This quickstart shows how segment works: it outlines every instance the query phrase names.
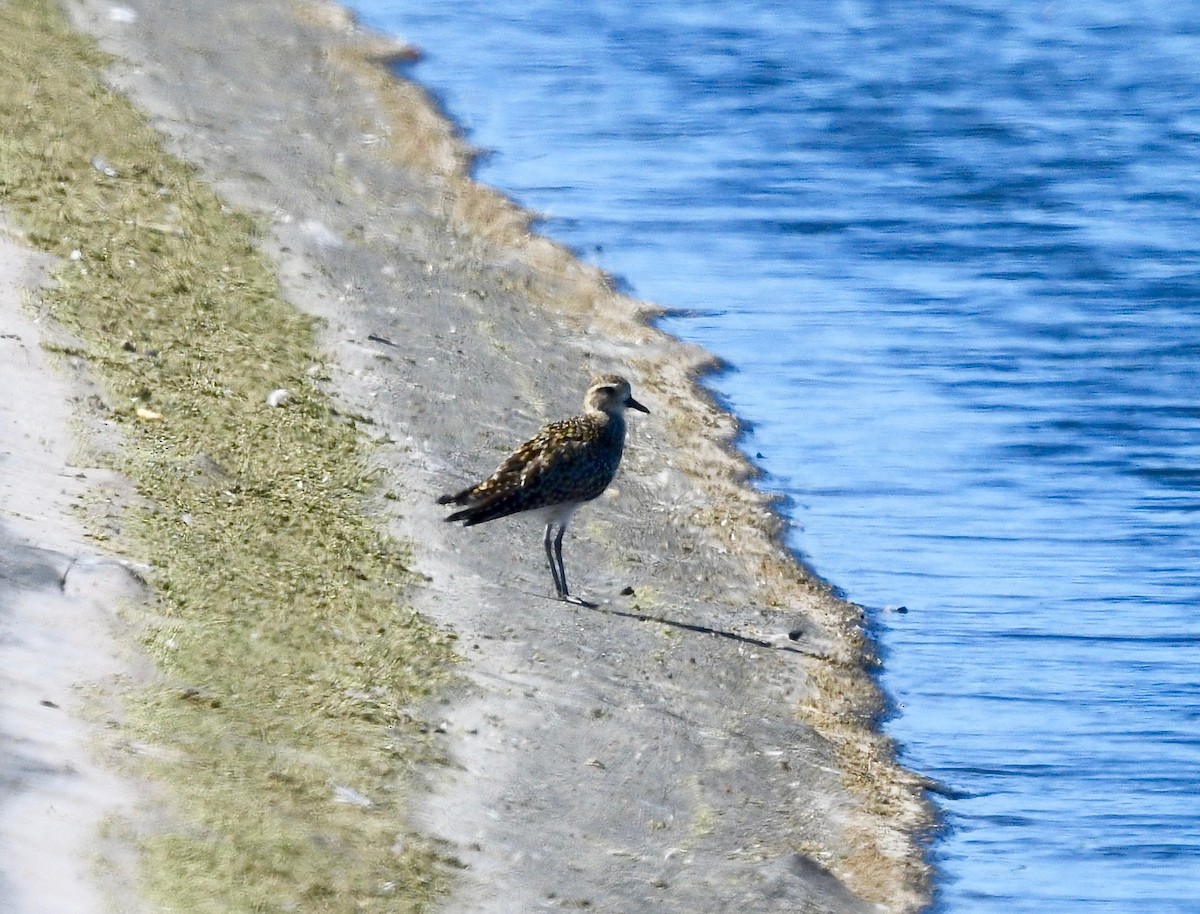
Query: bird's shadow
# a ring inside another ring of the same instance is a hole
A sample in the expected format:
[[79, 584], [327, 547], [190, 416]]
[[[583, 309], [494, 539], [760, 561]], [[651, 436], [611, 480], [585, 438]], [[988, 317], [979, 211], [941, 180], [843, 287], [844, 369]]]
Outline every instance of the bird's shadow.
[[[631, 610], [625, 610], [583, 601], [565, 601], [545, 595], [529, 593], [530, 595], [592, 611], [645, 623], [656, 623], [689, 632], [705, 635], [767, 650], [772, 650], [821, 659], [828, 659], [827, 655], [818, 651], [808, 650], [796, 643], [786, 643], [758, 638], [700, 624], [681, 621]], [[794, 642], [799, 633], [787, 635]]]

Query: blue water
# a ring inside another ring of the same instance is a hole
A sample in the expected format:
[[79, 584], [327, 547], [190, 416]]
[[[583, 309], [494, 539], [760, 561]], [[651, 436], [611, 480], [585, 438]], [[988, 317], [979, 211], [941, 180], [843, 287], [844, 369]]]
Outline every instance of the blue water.
[[940, 870], [938, 909], [954, 913], [1200, 912], [1200, 146], [1200, 5], [1174, 0], [1131, 2], [825, 2], [590, 0], [569, 4], [507, 0], [476, 3], [358, 0], [365, 21], [422, 45], [428, 56], [414, 71], [488, 155], [477, 174], [546, 217], [545, 230], [626, 281], [637, 295], [678, 310], [665, 329], [704, 344], [734, 366], [711, 383], [751, 427], [742, 444], [767, 472], [764, 486], [787, 495], [794, 549], [871, 613], [886, 658], [882, 681], [897, 708], [887, 725], [908, 765], [945, 783], [945, 826], [932, 851]]

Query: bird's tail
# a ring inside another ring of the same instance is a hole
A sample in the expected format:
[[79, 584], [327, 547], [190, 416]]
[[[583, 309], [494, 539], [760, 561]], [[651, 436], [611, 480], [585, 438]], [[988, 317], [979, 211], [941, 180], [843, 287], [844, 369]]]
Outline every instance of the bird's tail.
[[438, 504], [456, 504], [465, 505], [464, 509], [454, 512], [444, 519], [448, 522], [462, 521], [465, 526], [470, 526], [513, 514], [527, 507], [521, 499], [510, 494], [473, 501], [473, 489], [468, 489], [452, 495], [444, 495], [438, 499]]
[[441, 496], [437, 499], [437, 503], [441, 505], [452, 504], [466, 504], [470, 499], [470, 495], [474, 487], [469, 487], [454, 494], [446, 494]]

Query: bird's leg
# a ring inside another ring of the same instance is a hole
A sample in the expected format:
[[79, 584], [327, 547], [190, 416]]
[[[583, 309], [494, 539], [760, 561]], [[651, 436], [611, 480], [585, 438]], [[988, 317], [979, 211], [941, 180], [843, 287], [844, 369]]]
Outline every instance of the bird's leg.
[[[552, 546], [552, 532], [555, 525], [551, 522], [546, 524], [544, 535], [544, 547], [554, 582], [557, 596], [561, 599], [565, 599], [566, 593], [565, 577], [560, 577], [559, 569]], [[561, 552], [557, 561], [561, 563]], [[561, 531], [558, 538], [561, 542]]]
[[559, 598], [566, 602], [595, 609], [598, 605], [569, 594], [565, 570], [562, 555], [562, 542], [566, 528], [565, 524], [560, 526], [557, 535], [554, 540], [554, 552], [557, 560], [558, 570], [556, 576], [556, 583], [562, 582], [559, 592]]
[[554, 540], [554, 552], [558, 568], [557, 575], [557, 579], [560, 583], [559, 596], [564, 599], [569, 598], [569, 593], [564, 565], [562, 555], [562, 541], [565, 534], [566, 525], [560, 525], [558, 532]]

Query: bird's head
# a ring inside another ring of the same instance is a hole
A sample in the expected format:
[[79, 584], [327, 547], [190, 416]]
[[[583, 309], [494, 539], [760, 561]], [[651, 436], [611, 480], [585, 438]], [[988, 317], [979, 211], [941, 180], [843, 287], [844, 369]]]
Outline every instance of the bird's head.
[[589, 411], [598, 411], [613, 415], [621, 415], [627, 407], [649, 414], [648, 409], [632, 397], [630, 384], [626, 379], [618, 375], [606, 374], [594, 378], [585, 398], [585, 409]]

